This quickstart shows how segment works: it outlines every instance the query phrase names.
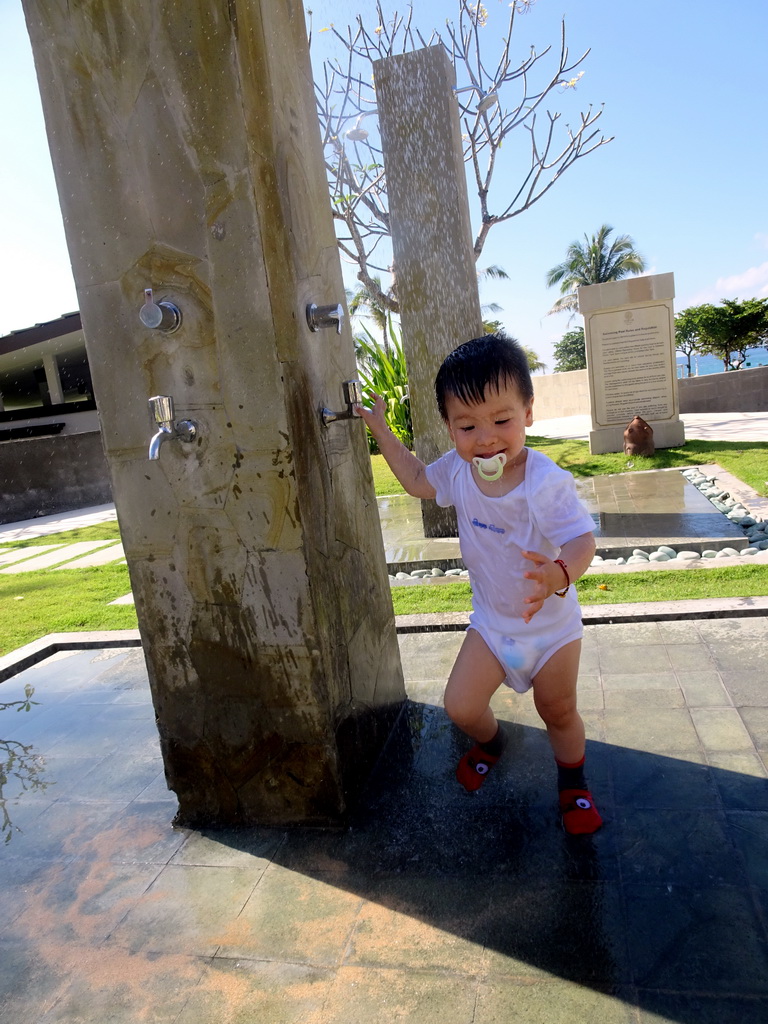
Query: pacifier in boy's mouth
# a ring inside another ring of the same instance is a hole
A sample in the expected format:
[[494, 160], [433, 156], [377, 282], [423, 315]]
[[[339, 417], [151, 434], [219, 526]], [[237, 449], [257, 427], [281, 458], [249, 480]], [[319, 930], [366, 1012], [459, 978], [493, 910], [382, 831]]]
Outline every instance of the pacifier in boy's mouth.
[[482, 479], [486, 481], [491, 482], [498, 480], [502, 476], [507, 459], [506, 454], [501, 452], [489, 458], [473, 457], [472, 461]]

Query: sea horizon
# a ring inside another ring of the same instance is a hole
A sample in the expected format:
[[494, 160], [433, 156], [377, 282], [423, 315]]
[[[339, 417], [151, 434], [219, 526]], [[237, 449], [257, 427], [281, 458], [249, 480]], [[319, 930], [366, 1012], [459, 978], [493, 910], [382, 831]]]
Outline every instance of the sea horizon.
[[[691, 376], [701, 376], [725, 372], [723, 360], [717, 356], [709, 355], [699, 355], [694, 353], [691, 357]], [[753, 348], [747, 350], [747, 359], [742, 365], [741, 369], [754, 368], [768, 365], [768, 351], [764, 348]], [[677, 353], [676, 360], [678, 377], [687, 376], [687, 356]]]

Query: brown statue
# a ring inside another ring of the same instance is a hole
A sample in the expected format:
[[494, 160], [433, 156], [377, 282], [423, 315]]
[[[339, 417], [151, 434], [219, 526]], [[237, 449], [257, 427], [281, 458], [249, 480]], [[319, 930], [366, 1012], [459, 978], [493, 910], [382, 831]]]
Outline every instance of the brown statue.
[[655, 447], [653, 439], [653, 429], [647, 422], [637, 414], [624, 430], [624, 451], [626, 455], [639, 456], [652, 456], [655, 452]]

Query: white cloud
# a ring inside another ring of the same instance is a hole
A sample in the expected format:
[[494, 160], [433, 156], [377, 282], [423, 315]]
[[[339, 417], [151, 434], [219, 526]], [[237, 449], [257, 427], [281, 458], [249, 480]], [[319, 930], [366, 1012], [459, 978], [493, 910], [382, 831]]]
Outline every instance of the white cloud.
[[768, 295], [768, 261], [758, 266], [750, 268], [740, 274], [718, 279], [715, 287], [722, 293], [721, 297], [732, 298], [745, 298]]
[[724, 298], [745, 299], [756, 297], [768, 297], [768, 261], [757, 266], [752, 267], [739, 274], [718, 278], [714, 285], [687, 297], [686, 301], [678, 306], [682, 309], [707, 303], [717, 303]]

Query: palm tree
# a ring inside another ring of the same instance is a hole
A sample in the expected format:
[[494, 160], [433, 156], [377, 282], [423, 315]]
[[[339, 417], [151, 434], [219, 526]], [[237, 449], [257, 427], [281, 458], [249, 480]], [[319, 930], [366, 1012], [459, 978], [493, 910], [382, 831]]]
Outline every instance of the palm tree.
[[642, 273], [646, 266], [644, 258], [636, 250], [632, 238], [627, 235], [618, 236], [609, 246], [608, 236], [615, 230], [610, 225], [602, 225], [597, 233], [590, 238], [584, 235], [584, 243], [577, 241], [570, 244], [565, 260], [547, 272], [546, 283], [548, 287], [560, 284], [561, 298], [556, 301], [549, 313], [555, 313], [565, 310], [575, 311], [577, 307], [577, 288], [584, 285], [590, 285], [620, 280], [630, 275]]
[[[384, 351], [389, 355], [390, 349], [388, 334], [388, 328], [390, 321], [390, 311], [382, 305], [375, 293], [362, 284], [351, 297], [347, 291], [349, 316], [367, 317], [371, 319], [382, 334]], [[374, 277], [373, 281], [380, 291], [382, 287], [380, 277]]]

